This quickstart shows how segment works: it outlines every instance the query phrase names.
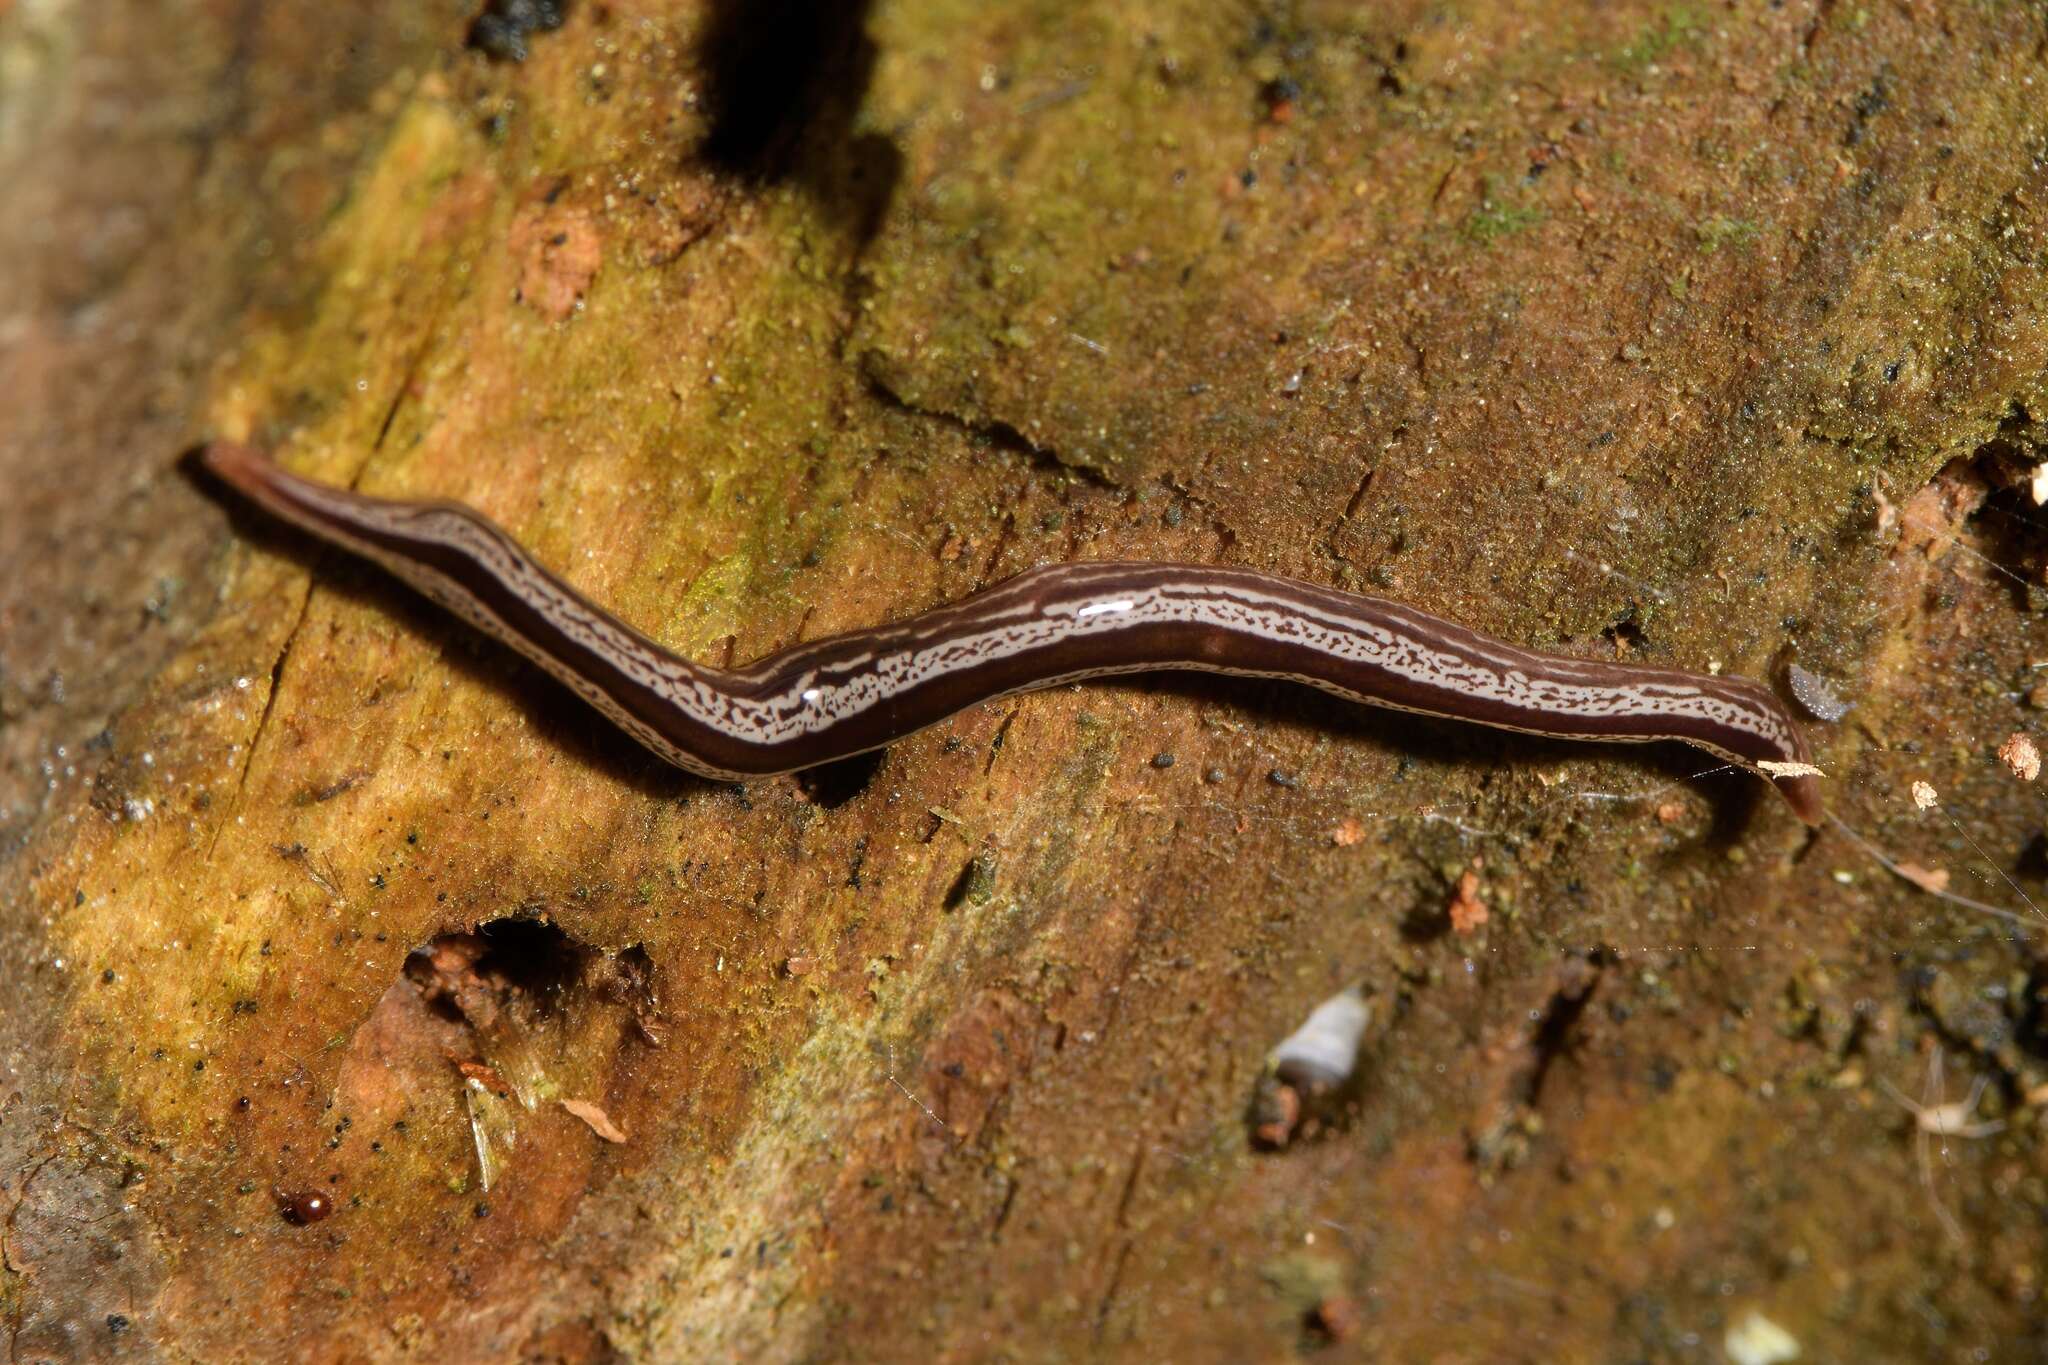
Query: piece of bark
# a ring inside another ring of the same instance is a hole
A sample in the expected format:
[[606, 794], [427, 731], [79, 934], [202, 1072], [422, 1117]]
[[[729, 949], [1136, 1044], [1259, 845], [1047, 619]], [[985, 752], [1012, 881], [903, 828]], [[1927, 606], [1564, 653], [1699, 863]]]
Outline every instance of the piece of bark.
[[[1988, 1010], [2030, 966], [1975, 919], [1805, 838], [1740, 774], [1698, 782], [1699, 821], [1659, 818], [1686, 759], [1477, 734], [1228, 680], [1096, 684], [979, 708], [862, 766], [739, 790], [671, 775], [532, 672], [374, 574], [194, 492], [174, 464], [201, 437], [249, 438], [336, 482], [478, 504], [589, 593], [683, 652], [720, 662], [948, 600], [1035, 562], [1125, 556], [1248, 563], [1393, 596], [1528, 643], [1767, 675], [1788, 641], [1859, 685], [1832, 781], [1830, 805], [1904, 861], [1934, 859], [1946, 823], [1890, 818], [1906, 744], [1994, 864], [2018, 869], [2037, 828], [2027, 789], [1992, 758], [2039, 635], [1991, 515], [2016, 495], [1979, 463], [2036, 447], [2044, 393], [2041, 16], [2025, 7], [1829, 8], [1307, 6], [1267, 21], [1212, 6], [953, 10], [886, 4], [746, 36], [745, 6], [577, 5], [514, 66], [464, 50], [472, 4], [201, 12], [115, 2], [0, 12], [10, 83], [0, 248], [0, 968], [11, 994], [0, 1020], [0, 1301], [17, 1355], [972, 1356], [991, 1339], [1087, 1358], [1264, 1358], [1317, 1338], [1390, 1360], [1438, 1353], [1451, 1314], [1471, 1355], [1680, 1355], [1766, 1282], [1800, 1303], [1820, 1265], [1864, 1297], [1796, 1325], [1814, 1356], [1943, 1355], [2020, 1339], [2043, 1234], [1982, 1201], [1992, 1143], [1952, 1148], [1953, 1208], [1982, 1251], [1963, 1266], [1899, 1230], [1936, 1225], [1910, 1149], [1816, 1079], [1843, 1073], [1783, 1002], [1931, 1029], [1901, 998], [1924, 957]], [[1253, 1159], [1244, 1109], [1268, 1045], [1347, 980], [1399, 988], [1367, 1105], [1339, 1136]], [[1526, 1017], [1565, 954], [1600, 947], [1619, 964], [1557, 1038]], [[1528, 1056], [1543, 1080], [1515, 1091], [1512, 1162], [1475, 1163], [1475, 1099]], [[1449, 935], [1415, 900], [1485, 853], [1487, 935]], [[437, 993], [407, 958], [486, 930], [501, 958]], [[721, 104], [720, 62], [766, 52], [788, 109]], [[541, 1099], [598, 1094], [627, 1145], [596, 1142]], [[331, 1217], [287, 1225], [271, 1190], [322, 1193]]]

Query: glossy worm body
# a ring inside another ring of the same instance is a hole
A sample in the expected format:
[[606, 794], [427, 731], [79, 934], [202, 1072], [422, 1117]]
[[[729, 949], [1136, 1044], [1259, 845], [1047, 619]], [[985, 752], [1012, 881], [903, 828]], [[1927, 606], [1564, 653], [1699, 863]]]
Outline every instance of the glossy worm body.
[[[540, 565], [495, 524], [457, 503], [377, 499], [298, 478], [248, 447], [215, 442], [202, 457], [209, 470], [269, 512], [376, 563], [536, 663], [665, 760], [699, 775], [729, 779], [792, 771], [878, 748], [986, 700], [1081, 679], [1169, 668], [1294, 680], [1360, 702], [1554, 737], [1623, 742], [1684, 741], [1768, 778], [1803, 821], [1817, 823], [1822, 803], [1799, 726], [1771, 690], [1749, 679], [1576, 659], [1510, 646], [1408, 606], [1243, 569], [1148, 562], [1068, 563], [1031, 570], [965, 599], [895, 623], [791, 646], [739, 669], [720, 670], [686, 661], [613, 617]], [[1768, 773], [1763, 764], [1793, 764], [1806, 771]]]

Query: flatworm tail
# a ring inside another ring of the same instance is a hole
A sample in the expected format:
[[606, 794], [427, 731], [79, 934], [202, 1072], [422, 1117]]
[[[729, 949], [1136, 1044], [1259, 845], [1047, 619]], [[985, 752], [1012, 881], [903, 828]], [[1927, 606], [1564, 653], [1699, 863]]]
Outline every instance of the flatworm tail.
[[1080, 679], [1141, 671], [1183, 669], [1295, 680], [1360, 702], [1554, 737], [1618, 742], [1683, 741], [1768, 778], [1802, 821], [1817, 825], [1823, 809], [1811, 771], [1769, 772], [1761, 764], [1811, 766], [1807, 743], [1786, 705], [1752, 679], [1594, 661], [1521, 649], [1404, 605], [1243, 569], [1149, 562], [1072, 563], [1033, 569], [975, 595], [895, 623], [791, 646], [734, 671], [709, 668], [679, 657], [610, 615], [539, 564], [495, 524], [458, 503], [376, 499], [296, 477], [247, 446], [215, 442], [202, 455], [210, 471], [269, 512], [376, 563], [544, 668], [655, 753], [690, 772], [725, 780], [793, 771], [883, 746], [985, 700]]

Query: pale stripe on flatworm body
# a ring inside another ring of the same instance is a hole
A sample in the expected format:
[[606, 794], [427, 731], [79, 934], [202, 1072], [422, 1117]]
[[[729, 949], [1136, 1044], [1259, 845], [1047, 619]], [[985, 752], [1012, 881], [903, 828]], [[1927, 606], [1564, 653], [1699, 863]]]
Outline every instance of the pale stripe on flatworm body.
[[[1784, 703], [1753, 680], [1580, 659], [1513, 647], [1411, 607], [1243, 569], [1153, 562], [1068, 563], [1030, 570], [982, 592], [899, 622], [791, 646], [739, 669], [721, 670], [686, 661], [611, 616], [540, 565], [496, 525], [460, 504], [376, 499], [296, 477], [247, 446], [215, 442], [203, 453], [205, 467], [268, 511], [376, 563], [544, 668], [655, 753], [692, 773], [730, 779], [792, 771], [881, 747], [982, 701], [1075, 680], [1142, 671], [1185, 669], [1293, 680], [1365, 703], [1555, 737], [1624, 742], [1680, 740], [1766, 777], [1807, 824], [1819, 821], [1822, 804], [1803, 735]], [[1800, 771], [1767, 773], [1768, 763], [1801, 765]]]

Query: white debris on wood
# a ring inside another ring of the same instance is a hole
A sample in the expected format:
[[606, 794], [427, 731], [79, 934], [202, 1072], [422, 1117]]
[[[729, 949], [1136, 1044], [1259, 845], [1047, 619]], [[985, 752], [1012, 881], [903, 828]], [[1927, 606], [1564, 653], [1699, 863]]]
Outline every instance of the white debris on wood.
[[1349, 1079], [1356, 1066], [1360, 1042], [1371, 1018], [1371, 1007], [1357, 987], [1349, 988], [1321, 1002], [1296, 1031], [1275, 1047], [1270, 1055], [1275, 1074], [1291, 1085], [1309, 1089], [1333, 1087]]
[[2042, 764], [2038, 748], [2030, 738], [2023, 733], [2013, 732], [2003, 743], [1997, 751], [1997, 755], [2010, 771], [2023, 780], [2031, 782], [2039, 777]]
[[1795, 664], [1786, 666], [1787, 681], [1795, 699], [1815, 719], [1830, 723], [1838, 721], [1852, 708], [1842, 699], [1828, 680]]
[[477, 1159], [479, 1183], [486, 1194], [497, 1184], [505, 1167], [506, 1159], [517, 1144], [517, 1131], [514, 1102], [502, 1098], [475, 1076], [466, 1077], [464, 1092], [468, 1107]]
[[566, 1111], [585, 1122], [597, 1136], [608, 1142], [620, 1145], [628, 1140], [626, 1135], [599, 1105], [583, 1100], [565, 1098], [558, 1101]]
[[1724, 1351], [1732, 1365], [1782, 1365], [1799, 1357], [1800, 1347], [1796, 1339], [1786, 1330], [1755, 1310], [1751, 1310], [1731, 1324], [1724, 1337]]

